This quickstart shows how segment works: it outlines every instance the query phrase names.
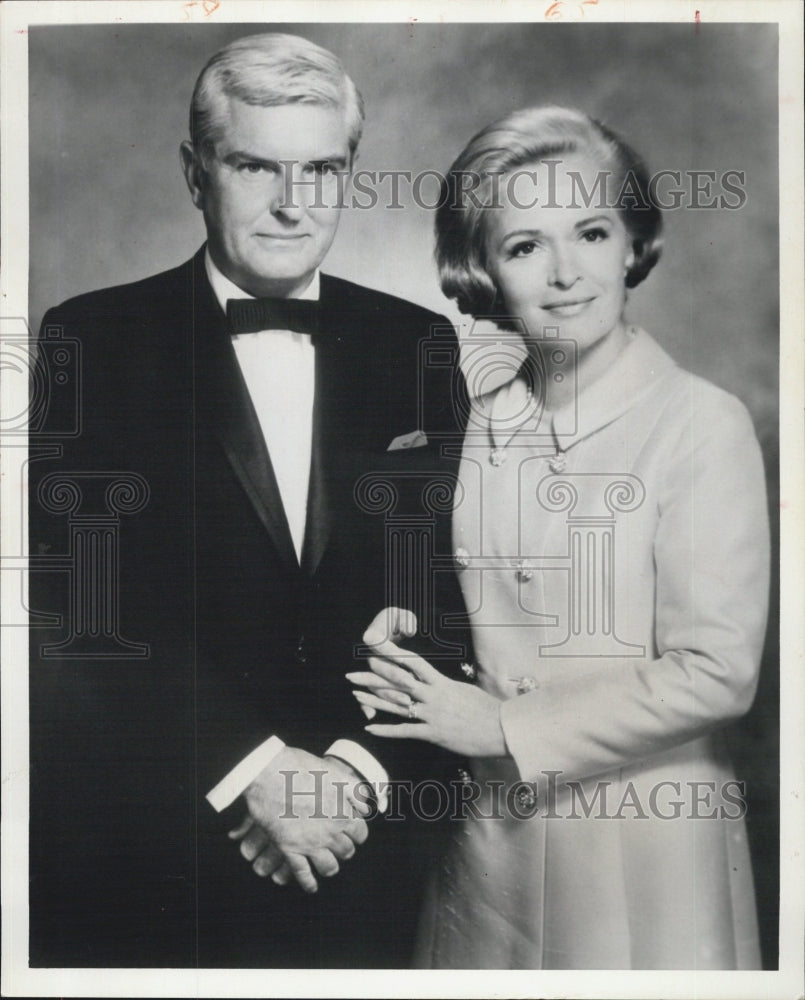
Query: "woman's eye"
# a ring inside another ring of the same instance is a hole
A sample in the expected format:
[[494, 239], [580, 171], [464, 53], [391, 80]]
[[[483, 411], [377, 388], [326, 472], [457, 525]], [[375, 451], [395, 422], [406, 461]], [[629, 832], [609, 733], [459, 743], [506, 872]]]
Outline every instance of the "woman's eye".
[[607, 230], [601, 227], [597, 227], [582, 231], [582, 239], [588, 243], [597, 243], [607, 239], [609, 234]]
[[537, 249], [537, 244], [533, 241], [528, 241], [526, 242], [520, 243], [511, 248], [509, 255], [514, 258], [530, 256]]

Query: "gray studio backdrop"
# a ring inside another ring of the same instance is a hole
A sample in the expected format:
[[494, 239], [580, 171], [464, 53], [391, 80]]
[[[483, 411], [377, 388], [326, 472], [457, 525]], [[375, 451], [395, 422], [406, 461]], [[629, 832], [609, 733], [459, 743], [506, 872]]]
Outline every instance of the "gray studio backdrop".
[[[743, 172], [745, 201], [738, 210], [687, 207], [667, 213], [664, 257], [646, 282], [630, 293], [629, 318], [644, 325], [682, 365], [740, 396], [751, 410], [766, 454], [773, 510], [776, 506], [776, 457], [779, 302], [778, 298], [777, 25], [549, 24], [421, 25], [120, 25], [35, 27], [30, 30], [30, 322], [36, 330], [46, 308], [80, 292], [143, 277], [185, 261], [204, 240], [202, 217], [192, 206], [179, 169], [178, 144], [187, 134], [187, 108], [197, 72], [211, 54], [234, 37], [265, 30], [284, 30], [304, 35], [338, 53], [364, 95], [368, 115], [357, 167], [375, 171], [444, 171], [469, 137], [494, 118], [521, 106], [549, 102], [579, 106], [612, 126], [646, 157], [652, 170]], [[410, 186], [401, 186], [399, 209], [386, 208], [388, 187], [377, 186], [382, 200], [374, 210], [346, 209], [326, 270], [460, 317], [439, 291], [432, 259], [432, 210], [413, 204]], [[777, 812], [775, 613], [758, 698], [753, 714], [733, 733], [738, 775], [747, 781], [766, 966], [776, 963]], [[421, 190], [432, 204], [434, 183]]]

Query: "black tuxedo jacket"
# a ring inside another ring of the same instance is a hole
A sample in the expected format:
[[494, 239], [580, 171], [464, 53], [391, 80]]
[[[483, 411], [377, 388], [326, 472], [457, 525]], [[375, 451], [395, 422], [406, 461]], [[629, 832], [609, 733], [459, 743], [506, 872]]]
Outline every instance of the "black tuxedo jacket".
[[[217, 816], [203, 796], [229, 769], [271, 734], [319, 755], [339, 736], [359, 740], [396, 778], [416, 780], [435, 766], [424, 743], [371, 740], [343, 674], [360, 662], [356, 645], [370, 619], [392, 599], [416, 611], [424, 625], [420, 648], [450, 672], [467, 653], [465, 632], [443, 628], [443, 612], [461, 608], [452, 573], [432, 571], [431, 554], [449, 556], [449, 497], [456, 466], [440, 445], [461, 440], [461, 408], [455, 406], [455, 341], [448, 321], [415, 305], [326, 275], [321, 277], [322, 336], [316, 340], [316, 400], [307, 529], [301, 568], [297, 562], [267, 450], [217, 302], [205, 276], [203, 250], [184, 266], [146, 280], [81, 296], [46, 314], [41, 335], [51, 350], [61, 341], [74, 352], [78, 407], [68, 391], [50, 392], [47, 420], [60, 453], [32, 457], [30, 468], [31, 610], [60, 617], [61, 626], [34, 627], [31, 638], [31, 959], [33, 965], [252, 966], [404, 965], [417, 901], [407, 838], [394, 829], [411, 825], [373, 820], [368, 843], [314, 898], [257, 878], [225, 833], [243, 818], [241, 802]], [[421, 428], [429, 438], [428, 446], [388, 451], [391, 440]], [[436, 363], [425, 360], [434, 342]]]

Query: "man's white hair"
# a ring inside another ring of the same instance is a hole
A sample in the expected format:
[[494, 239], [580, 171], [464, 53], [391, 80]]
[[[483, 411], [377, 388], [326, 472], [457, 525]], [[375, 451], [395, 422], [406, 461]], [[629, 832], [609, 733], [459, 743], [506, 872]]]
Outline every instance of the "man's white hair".
[[343, 109], [348, 130], [350, 156], [354, 157], [362, 132], [364, 113], [361, 95], [337, 58], [329, 51], [303, 37], [280, 33], [265, 33], [237, 39], [216, 53], [204, 67], [195, 85], [190, 110], [190, 136], [199, 155], [209, 154], [222, 134], [226, 120], [225, 98], [234, 98], [249, 104], [266, 107], [302, 103]]

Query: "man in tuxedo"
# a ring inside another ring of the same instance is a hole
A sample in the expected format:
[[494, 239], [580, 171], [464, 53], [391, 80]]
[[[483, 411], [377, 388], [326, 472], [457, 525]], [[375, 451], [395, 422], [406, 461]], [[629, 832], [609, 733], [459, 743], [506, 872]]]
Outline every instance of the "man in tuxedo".
[[421, 344], [436, 334], [453, 350], [448, 321], [412, 304], [321, 273], [320, 268], [336, 233], [344, 188], [363, 126], [361, 97], [333, 54], [300, 37], [267, 33], [237, 40], [211, 58], [196, 84], [181, 162], [193, 203], [204, 215], [208, 240], [190, 261], [162, 275], [73, 298], [44, 317], [41, 339], [79, 344], [81, 360], [80, 432], [30, 464], [30, 532], [32, 553], [70, 552], [69, 572], [31, 572], [31, 609], [58, 617], [62, 626], [31, 629], [30, 947], [32, 965], [286, 967], [405, 965], [418, 902], [407, 840], [383, 815], [388, 777], [415, 777], [422, 746], [370, 739], [343, 674], [354, 667], [362, 630], [396, 595], [418, 613], [430, 657], [460, 660], [461, 644], [438, 637], [439, 608], [454, 601], [450, 574], [433, 574], [427, 559], [449, 519], [449, 502], [424, 511], [432, 540], [404, 560], [403, 590], [388, 591], [401, 566], [390, 563], [388, 513], [421, 528], [423, 487], [453, 482], [437, 453], [440, 436], [457, 433], [449, 371], [421, 365]]

